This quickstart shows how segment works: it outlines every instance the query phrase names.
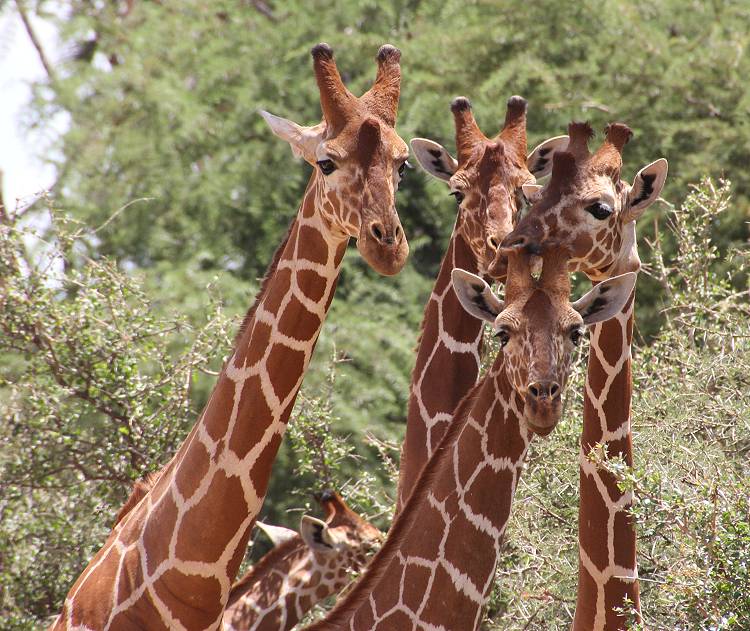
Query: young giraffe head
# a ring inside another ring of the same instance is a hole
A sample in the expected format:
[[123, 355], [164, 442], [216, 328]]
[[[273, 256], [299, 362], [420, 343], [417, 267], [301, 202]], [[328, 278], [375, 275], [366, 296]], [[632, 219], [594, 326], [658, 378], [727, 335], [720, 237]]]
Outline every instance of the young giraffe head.
[[464, 97], [455, 98], [450, 107], [454, 117], [457, 152], [457, 159], [453, 158], [445, 148], [433, 141], [421, 138], [412, 139], [411, 145], [418, 162], [430, 175], [448, 183], [451, 195], [455, 197], [459, 207], [456, 230], [462, 235], [477, 259], [480, 273], [485, 274], [494, 259], [500, 243], [512, 229], [522, 200], [524, 186], [535, 183], [535, 177], [544, 175], [550, 171], [552, 154], [567, 145], [567, 136], [552, 138], [539, 146], [527, 157], [526, 121], [527, 101], [519, 96], [513, 96], [508, 101], [503, 128], [494, 138], [487, 138], [479, 128], [474, 118], [469, 100]]
[[534, 249], [549, 238], [568, 248], [571, 254], [570, 271], [583, 271], [594, 280], [600, 280], [618, 272], [639, 270], [640, 265], [635, 244], [635, 220], [659, 197], [667, 175], [668, 163], [662, 158], [642, 168], [636, 175], [632, 187], [621, 179], [622, 149], [632, 136], [631, 130], [624, 124], [614, 123], [607, 126], [603, 143], [593, 154], [589, 152], [588, 141], [594, 134], [588, 123], [573, 123], [569, 127], [570, 140], [566, 151], [554, 155], [551, 179], [538, 195], [528, 212], [502, 243], [506, 247]]
[[504, 356], [503, 368], [516, 394], [524, 403], [523, 421], [532, 432], [544, 436], [552, 432], [562, 413], [561, 396], [569, 375], [574, 348], [582, 337], [583, 328], [605, 320], [618, 313], [631, 294], [635, 281], [636, 273], [627, 273], [610, 279], [598, 285], [573, 304], [569, 302], [570, 282], [567, 270], [568, 254], [565, 248], [548, 245], [542, 253], [542, 271], [538, 281], [531, 274], [531, 255], [523, 250], [500, 250], [499, 255], [507, 255], [508, 263], [504, 300], [498, 298], [483, 279], [459, 269], [453, 271], [454, 289], [465, 309], [477, 317], [491, 323], [495, 337], [499, 338]]
[[338, 560], [335, 566], [344, 566], [350, 571], [359, 571], [364, 567], [370, 557], [381, 545], [383, 538], [381, 531], [352, 511], [340, 496], [330, 489], [314, 495], [326, 513], [325, 521], [306, 515], [302, 517], [300, 525], [300, 534], [312, 552], [323, 557], [336, 556]]
[[400, 50], [390, 45], [381, 46], [377, 56], [378, 70], [374, 85], [361, 97], [355, 97], [345, 86], [338, 71], [331, 47], [321, 42], [312, 49], [315, 74], [319, 89], [323, 121], [316, 125], [305, 127], [265, 112], [261, 113], [275, 134], [290, 143], [294, 153], [313, 165], [322, 196], [318, 205], [332, 231], [357, 239], [357, 246], [363, 256], [374, 269], [385, 275], [397, 274], [405, 263], [409, 249], [395, 206], [395, 195], [408, 155], [408, 147], [394, 130], [400, 91]]

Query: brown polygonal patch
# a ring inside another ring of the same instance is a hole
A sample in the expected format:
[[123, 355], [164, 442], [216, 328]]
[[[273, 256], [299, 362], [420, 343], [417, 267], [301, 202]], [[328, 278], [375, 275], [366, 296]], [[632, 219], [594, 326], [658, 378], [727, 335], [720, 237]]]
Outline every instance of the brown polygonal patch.
[[257, 321], [253, 321], [252, 332], [252, 336], [245, 347], [238, 350], [237, 359], [234, 365], [250, 367], [258, 363], [265, 355], [271, 337], [272, 329], [271, 325]]
[[125, 554], [123, 562], [121, 566], [118, 583], [118, 592], [116, 600], [118, 604], [127, 599], [130, 595], [134, 587], [142, 584], [144, 579], [142, 570], [140, 554], [137, 548], [131, 548]]
[[283, 402], [298, 385], [305, 368], [305, 354], [301, 351], [292, 350], [280, 344], [276, 344], [271, 351], [266, 364], [268, 373], [273, 376], [272, 383], [273, 389], [279, 401]]
[[260, 442], [272, 418], [272, 413], [261, 390], [261, 381], [259, 377], [254, 376], [247, 379], [243, 385], [238, 408], [237, 420], [230, 436], [228, 446], [239, 458], [244, 458], [250, 450]]
[[[510, 513], [512, 497], [513, 472], [506, 470], [501, 470], [496, 473], [489, 467], [485, 467], [475, 478], [465, 497], [465, 501], [474, 513], [490, 520], [495, 526], [499, 526], [506, 521]], [[494, 543], [490, 538], [485, 545], [490, 545]]]
[[628, 568], [634, 568], [636, 564], [636, 550], [633, 519], [624, 511], [619, 511], [615, 514], [614, 523], [614, 539], [617, 543], [614, 548], [614, 559], [616, 564]]
[[320, 232], [309, 226], [301, 226], [299, 230], [299, 237], [298, 256], [314, 263], [326, 264], [328, 260], [329, 249], [328, 245]]
[[173, 616], [189, 630], [196, 631], [208, 628], [219, 616], [223, 608], [220, 585], [217, 579], [193, 575], [186, 575], [176, 569], [171, 569], [166, 571], [155, 585], [154, 590], [157, 596], [167, 607]]
[[262, 306], [264, 310], [274, 314], [278, 313], [281, 303], [290, 290], [291, 284], [291, 270], [287, 268], [282, 269], [277, 269], [274, 273], [273, 279], [268, 288], [262, 302]]
[[414, 564], [408, 564], [404, 570], [404, 579], [403, 604], [410, 610], [416, 612], [421, 604], [425, 594], [431, 573], [428, 568]]
[[225, 435], [227, 430], [231, 411], [233, 404], [235, 389], [235, 383], [227, 377], [223, 372], [219, 377], [210, 399], [204, 412], [204, 417], [202, 421], [208, 434], [214, 441], [218, 440]]
[[400, 581], [402, 567], [398, 559], [393, 559], [390, 564], [387, 570], [377, 585], [377, 589], [373, 596], [375, 600], [376, 612], [378, 616], [383, 616], [399, 603]]
[[620, 358], [622, 351], [622, 345], [623, 339], [621, 323], [616, 319], [612, 319], [601, 323], [602, 328], [599, 339], [599, 347], [606, 361], [610, 366], [614, 366]]
[[297, 271], [297, 284], [307, 298], [317, 303], [321, 301], [325, 293], [327, 285], [327, 280], [316, 272], [312, 270], [304, 270]]
[[180, 525], [176, 546], [176, 555], [179, 559], [187, 561], [200, 561], [210, 563], [216, 562], [223, 553], [231, 538], [237, 533], [248, 513], [248, 507], [244, 499], [244, 491], [238, 477], [229, 477], [220, 469], [214, 475], [204, 497], [185, 513]]
[[264, 497], [266, 492], [273, 462], [278, 451], [281, 440], [281, 436], [274, 434], [255, 462], [251, 470], [250, 475], [255, 486], [256, 490], [260, 497]]
[[285, 308], [283, 313], [278, 322], [278, 330], [284, 335], [297, 340], [305, 341], [314, 339], [322, 324], [320, 317], [317, 314], [309, 312], [296, 296], [292, 296]]
[[[109, 624], [109, 628], [112, 629], [127, 631], [137, 631], [147, 628], [156, 631], [169, 631], [169, 628], [161, 618], [148, 592], [143, 594], [127, 609], [115, 616]], [[89, 626], [92, 622], [88, 620]]]
[[580, 504], [586, 506], [589, 518], [580, 522], [579, 527], [579, 539], [583, 548], [599, 570], [603, 570], [608, 564], [607, 539], [606, 526], [609, 514], [606, 506], [597, 489], [595, 482], [588, 476], [582, 476], [580, 482]]
[[172, 533], [177, 520], [178, 509], [170, 493], [166, 493], [162, 498], [152, 509], [143, 529], [143, 545], [148, 552], [146, 569], [149, 574], [153, 574], [156, 569], [161, 563], [169, 558], [169, 546]]
[[[476, 360], [468, 354], [452, 354], [444, 345], [440, 344], [431, 361], [424, 371], [422, 392], [426, 392], [430, 395], [422, 398], [429, 415], [433, 416], [438, 412], [452, 412], [457, 402], [461, 397], [474, 383], [477, 373], [477, 367]], [[446, 379], [446, 375], [455, 375], [460, 376], [458, 380]]]
[[471, 628], [477, 607], [469, 598], [462, 593], [457, 591], [451, 578], [442, 567], [437, 567], [429, 598], [424, 610], [423, 618], [425, 623], [432, 624], [441, 628], [450, 629], [462, 629]]
[[[482, 587], [494, 570], [496, 560], [495, 553], [495, 541], [492, 537], [476, 528], [467, 518], [460, 513], [452, 522], [445, 546], [445, 559], [463, 573], [468, 574], [475, 585], [480, 591]], [[500, 525], [496, 521], [494, 525]]]
[[174, 479], [178, 491], [184, 498], [189, 499], [195, 491], [199, 482], [205, 475], [208, 470], [209, 464], [209, 455], [204, 445], [196, 438], [194, 438], [177, 466], [177, 470]]

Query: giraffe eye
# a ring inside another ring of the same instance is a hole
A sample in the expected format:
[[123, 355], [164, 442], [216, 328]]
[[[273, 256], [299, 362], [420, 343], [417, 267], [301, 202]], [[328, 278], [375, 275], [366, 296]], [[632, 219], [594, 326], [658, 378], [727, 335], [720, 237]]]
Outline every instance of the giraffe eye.
[[451, 191], [449, 194], [452, 196], [454, 196], [456, 200], [459, 205], [464, 201], [465, 197], [464, 193], [460, 191]]
[[405, 161], [399, 166], [398, 171], [399, 177], [403, 177], [406, 167], [409, 166], [407, 161]]
[[494, 337], [498, 339], [501, 347], [505, 347], [510, 339], [510, 335], [508, 331], [504, 329], [500, 329], [495, 335]]
[[574, 328], [570, 333], [570, 339], [574, 346], [578, 346], [579, 345], [583, 335], [583, 331], [579, 328]]
[[596, 202], [586, 207], [585, 210], [594, 216], [596, 219], [601, 220], [607, 219], [614, 212], [611, 206], [605, 203], [601, 202]]
[[326, 160], [321, 160], [317, 162], [317, 164], [324, 175], [329, 175], [336, 169], [336, 165], [333, 161], [329, 159], [324, 159]]

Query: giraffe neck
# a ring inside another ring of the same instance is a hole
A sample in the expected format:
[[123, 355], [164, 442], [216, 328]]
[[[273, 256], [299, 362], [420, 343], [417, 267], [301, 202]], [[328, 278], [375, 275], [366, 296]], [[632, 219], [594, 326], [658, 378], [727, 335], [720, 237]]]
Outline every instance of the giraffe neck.
[[245, 576], [232, 587], [223, 619], [223, 631], [285, 631], [293, 628], [314, 605], [325, 598], [338, 592], [348, 584], [359, 567], [352, 556], [334, 553], [329, 555], [315, 554], [299, 535], [271, 550]]
[[71, 589], [56, 628], [118, 629], [131, 625], [144, 628], [217, 629], [231, 586], [245, 552], [250, 531], [264, 499], [272, 464], [333, 295], [348, 237], [331, 232], [323, 215], [330, 216], [330, 201], [323, 196], [318, 173], [312, 175], [297, 217], [265, 282], [259, 300], [244, 323], [231, 359], [225, 364], [200, 419], [152, 489], [115, 527], [109, 538]]
[[404, 509], [394, 523], [384, 546], [369, 565], [366, 574], [326, 620], [309, 627], [309, 631], [433, 628], [460, 631], [477, 628], [490, 592], [513, 497], [531, 436], [518, 423], [524, 404], [511, 389], [500, 359], [498, 367], [484, 378], [456, 409], [454, 418], [442, 441], [427, 464]]
[[621, 457], [628, 466], [632, 466], [632, 444], [630, 418], [632, 385], [631, 356], [634, 293], [618, 317], [593, 326], [585, 388], [583, 428], [579, 457], [580, 467], [579, 540], [579, 580], [576, 609], [573, 627], [574, 631], [619, 631], [628, 627], [629, 615], [617, 613], [616, 608], [628, 609], [625, 603], [626, 596], [636, 610], [640, 611], [636, 558], [636, 534], [634, 525], [627, 513], [632, 504], [632, 493], [620, 491], [613, 476], [589, 461], [587, 455], [596, 444], [605, 444], [610, 458]]
[[424, 313], [414, 369], [411, 380], [406, 434], [401, 454], [396, 515], [402, 509], [419, 477], [421, 471], [446, 432], [457, 405], [475, 384], [479, 374], [482, 333], [482, 322], [467, 313], [456, 297], [451, 280], [451, 272], [455, 267], [478, 273], [477, 259], [455, 227]]

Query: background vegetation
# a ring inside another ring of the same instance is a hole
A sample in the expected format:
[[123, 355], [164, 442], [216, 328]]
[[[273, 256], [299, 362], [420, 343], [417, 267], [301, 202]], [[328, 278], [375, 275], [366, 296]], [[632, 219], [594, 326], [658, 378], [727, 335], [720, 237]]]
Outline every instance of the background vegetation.
[[[167, 461], [201, 409], [237, 324], [300, 197], [310, 170], [263, 126], [258, 107], [309, 124], [321, 116], [307, 50], [319, 40], [332, 43], [345, 78], [355, 93], [366, 89], [374, 75], [373, 55], [386, 40], [401, 47], [404, 79], [398, 129], [402, 137], [426, 136], [453, 147], [449, 100], [458, 93], [471, 97], [479, 123], [490, 134], [500, 128], [506, 97], [517, 92], [530, 100], [529, 145], [562, 132], [570, 119], [588, 119], [599, 130], [610, 120], [624, 120], [637, 132], [625, 152], [625, 177], [662, 155], [671, 163], [665, 199], [640, 220], [640, 245], [646, 268], [639, 281], [634, 413], [635, 470], [607, 461], [637, 493], [644, 612], [651, 629], [750, 629], [750, 517], [748, 471], [750, 423], [747, 271], [747, 221], [750, 214], [750, 108], [750, 4], [734, 1], [478, 2], [429, 1], [97, 3], [73, 0], [59, 20], [69, 53], [36, 88], [26, 124], [42, 126], [60, 111], [70, 115], [70, 128], [46, 151], [56, 162], [59, 178], [50, 196], [29, 208], [7, 209], [0, 215], [0, 615], [5, 629], [35, 629], [58, 610], [68, 587], [105, 536], [131, 482]], [[388, 524], [414, 344], [422, 310], [456, 213], [442, 186], [416, 171], [407, 174], [397, 201], [414, 252], [409, 266], [395, 279], [376, 277], [352, 251], [276, 468], [265, 508], [267, 521], [296, 526], [300, 511], [320, 484], [338, 486], [383, 528]], [[581, 382], [571, 384], [565, 421], [547, 441], [536, 441], [517, 498], [505, 559], [488, 614], [487, 629], [568, 629], [575, 600], [578, 441]], [[40, 0], [27, 8], [42, 14], [58, 5]]]

